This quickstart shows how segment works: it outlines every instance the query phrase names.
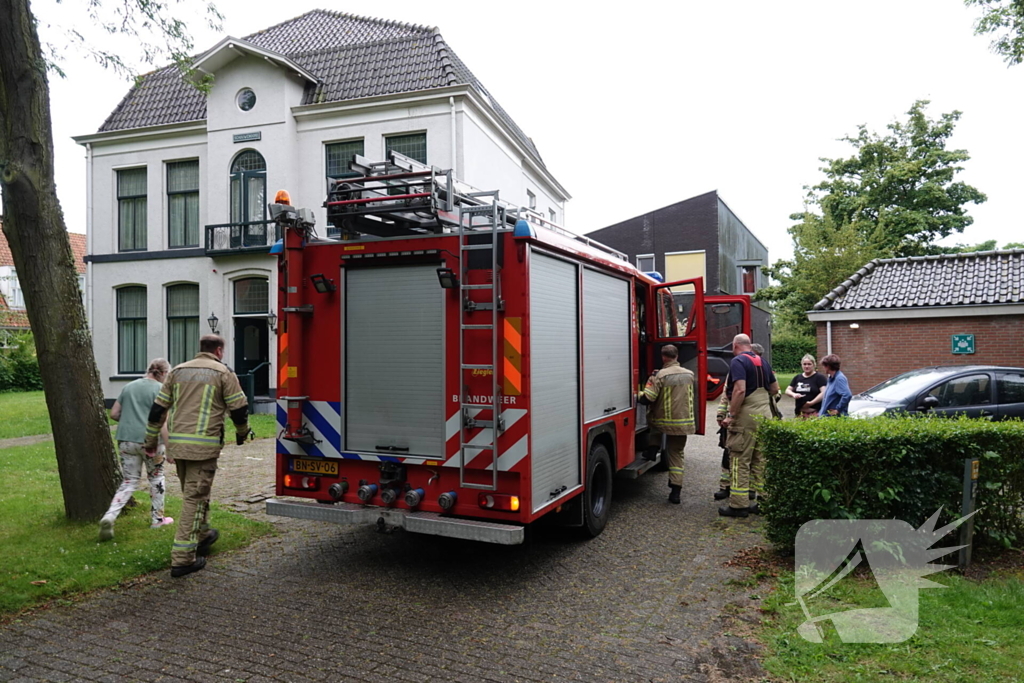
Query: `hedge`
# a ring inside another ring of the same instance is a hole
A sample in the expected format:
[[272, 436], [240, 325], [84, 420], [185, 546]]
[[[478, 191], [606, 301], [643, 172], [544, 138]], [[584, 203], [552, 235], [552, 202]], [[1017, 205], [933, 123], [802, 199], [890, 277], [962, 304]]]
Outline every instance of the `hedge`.
[[980, 458], [975, 533], [1010, 548], [1024, 543], [1024, 421], [991, 422], [963, 417], [955, 419], [913, 416], [882, 416], [870, 419], [836, 418], [785, 421], [763, 420], [758, 429], [758, 441], [766, 460], [765, 483], [767, 498], [763, 505], [769, 541], [783, 548], [791, 548], [800, 525], [812, 519], [900, 519], [918, 527], [942, 505], [944, 524], [960, 516], [965, 458]]
[[806, 353], [815, 356], [817, 349], [817, 343], [815, 338], [811, 336], [781, 336], [772, 339], [772, 366], [774, 370], [781, 372], [799, 372], [801, 368], [801, 360]]
[[6, 346], [0, 347], [0, 392], [41, 390], [43, 387], [38, 365], [33, 338], [30, 332], [21, 332], [5, 337]]

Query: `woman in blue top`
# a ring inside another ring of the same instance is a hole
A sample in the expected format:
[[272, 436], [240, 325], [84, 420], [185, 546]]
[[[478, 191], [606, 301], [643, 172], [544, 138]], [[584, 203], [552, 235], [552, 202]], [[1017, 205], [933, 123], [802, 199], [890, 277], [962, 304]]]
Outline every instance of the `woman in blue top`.
[[821, 366], [828, 379], [828, 383], [821, 403], [820, 416], [840, 416], [848, 414], [848, 406], [852, 396], [846, 376], [840, 370], [841, 361], [838, 356], [831, 354], [821, 359]]

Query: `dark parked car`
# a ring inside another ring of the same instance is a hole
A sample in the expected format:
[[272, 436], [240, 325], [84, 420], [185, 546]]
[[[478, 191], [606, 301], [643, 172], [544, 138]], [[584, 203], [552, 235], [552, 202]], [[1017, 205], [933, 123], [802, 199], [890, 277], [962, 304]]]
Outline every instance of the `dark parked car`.
[[998, 420], [1024, 417], [1024, 368], [974, 365], [931, 367], [903, 373], [853, 397], [849, 406], [850, 415], [856, 417], [871, 417], [883, 414], [902, 411], [947, 416], [963, 415]]

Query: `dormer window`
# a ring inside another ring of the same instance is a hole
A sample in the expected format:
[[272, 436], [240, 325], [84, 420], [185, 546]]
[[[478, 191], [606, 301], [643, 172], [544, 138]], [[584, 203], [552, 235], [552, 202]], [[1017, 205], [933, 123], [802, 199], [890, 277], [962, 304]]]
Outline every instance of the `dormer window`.
[[253, 90], [249, 88], [245, 88], [238, 92], [236, 99], [237, 105], [241, 111], [250, 111], [256, 105], [256, 96]]

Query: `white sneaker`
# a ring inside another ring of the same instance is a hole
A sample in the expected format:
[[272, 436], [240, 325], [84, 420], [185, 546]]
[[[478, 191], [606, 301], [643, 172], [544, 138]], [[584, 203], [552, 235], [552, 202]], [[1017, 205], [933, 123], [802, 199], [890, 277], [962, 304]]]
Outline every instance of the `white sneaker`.
[[114, 535], [113, 527], [114, 525], [114, 518], [112, 517], [104, 516], [100, 521], [99, 541], [107, 541], [113, 539]]
[[173, 524], [174, 523], [174, 519], [170, 517], [163, 517], [160, 522], [151, 524], [151, 529], [156, 529]]

